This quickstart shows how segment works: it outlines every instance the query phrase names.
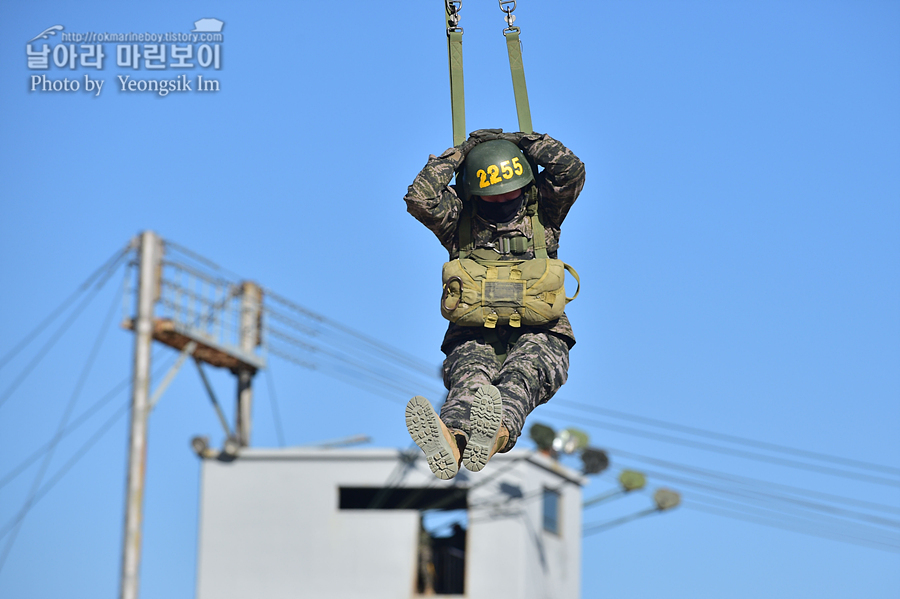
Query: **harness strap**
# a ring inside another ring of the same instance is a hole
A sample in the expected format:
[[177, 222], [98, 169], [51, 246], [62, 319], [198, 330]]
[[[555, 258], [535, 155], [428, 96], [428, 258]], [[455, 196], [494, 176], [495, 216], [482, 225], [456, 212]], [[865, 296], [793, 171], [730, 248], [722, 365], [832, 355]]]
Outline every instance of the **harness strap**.
[[511, 348], [517, 343], [523, 333], [521, 330], [514, 331], [505, 342], [501, 339], [495, 328], [487, 328], [482, 330], [484, 342], [493, 347], [495, 355], [499, 365], [502, 365], [505, 361]]
[[471, 222], [475, 211], [475, 205], [473, 201], [469, 206], [463, 206], [458, 227], [459, 247], [459, 259], [468, 258], [474, 249], [474, 241], [472, 233], [472, 226]]
[[459, 18], [459, 8], [461, 2], [457, 3], [445, 0], [445, 13], [447, 28], [451, 99], [453, 138], [453, 145], [457, 146], [464, 142], [466, 138], [463, 72], [462, 40], [463, 28], [458, 26]]
[[503, 32], [506, 39], [515, 100], [520, 131], [529, 134], [533, 132], [531, 116], [525, 80], [524, 68], [522, 58], [518, 27], [510, 26]]
[[532, 237], [534, 257], [538, 259], [547, 259], [548, 255], [546, 245], [545, 229], [541, 221], [539, 214], [539, 207], [536, 201], [529, 205], [526, 212], [530, 216], [532, 225]]
[[[526, 208], [526, 215], [530, 217], [532, 225], [532, 234], [531, 245], [534, 251], [534, 257], [540, 259], [547, 259], [545, 228], [541, 221], [536, 189], [532, 188], [528, 193]], [[472, 232], [472, 219], [476, 211], [475, 201], [463, 206], [460, 216], [458, 228], [459, 258], [468, 258], [475, 248]], [[517, 253], [522, 253], [528, 248], [522, 248], [522, 251]]]

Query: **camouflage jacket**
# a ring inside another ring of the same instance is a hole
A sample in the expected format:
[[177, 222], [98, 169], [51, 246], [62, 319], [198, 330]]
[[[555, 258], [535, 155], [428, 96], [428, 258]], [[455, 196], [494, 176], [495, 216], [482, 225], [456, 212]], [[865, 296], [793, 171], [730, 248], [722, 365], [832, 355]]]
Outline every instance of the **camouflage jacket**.
[[[584, 185], [585, 173], [584, 165], [571, 151], [548, 135], [515, 133], [495, 136], [515, 142], [531, 160], [544, 170], [535, 174], [535, 183], [539, 196], [540, 218], [544, 226], [548, 256], [556, 258], [559, 245], [560, 226]], [[464, 204], [451, 180], [464, 158], [465, 144], [447, 150], [439, 156], [431, 155], [426, 165], [416, 177], [404, 198], [409, 213], [431, 230], [448, 251], [451, 260], [459, 256], [458, 226]], [[497, 259], [514, 259], [512, 255], [503, 254], [501, 239], [516, 236], [532, 237], [531, 219], [526, 217], [524, 204], [518, 214], [508, 223], [498, 224], [487, 221], [477, 216], [471, 220], [472, 234], [476, 249], [490, 249], [498, 253]], [[442, 344], [442, 350], [446, 353], [459, 342], [478, 337], [483, 333], [481, 327], [463, 327], [451, 323]], [[564, 338], [570, 348], [575, 342], [574, 335], [565, 314], [556, 321], [539, 327], [522, 327], [523, 330], [542, 330], [554, 333]], [[513, 332], [504, 327], [498, 327], [501, 338]], [[530, 246], [526, 253], [530, 259], [534, 255]]]

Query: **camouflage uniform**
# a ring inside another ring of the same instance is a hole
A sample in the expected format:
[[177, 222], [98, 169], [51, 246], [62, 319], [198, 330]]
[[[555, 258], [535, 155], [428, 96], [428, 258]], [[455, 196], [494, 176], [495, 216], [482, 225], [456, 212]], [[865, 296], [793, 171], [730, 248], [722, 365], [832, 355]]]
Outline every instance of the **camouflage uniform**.
[[[492, 384], [499, 389], [503, 400], [503, 423], [510, 431], [510, 439], [503, 451], [509, 451], [522, 431], [525, 418], [538, 405], [547, 402], [566, 380], [568, 365], [568, 351], [576, 343], [567, 317], [564, 313], [559, 319], [543, 326], [519, 327], [499, 326], [493, 330], [450, 323], [440, 349], [447, 355], [443, 367], [444, 384], [450, 392], [441, 409], [440, 418], [449, 428], [470, 432], [469, 409], [475, 391], [482, 385]], [[540, 218], [544, 226], [548, 257], [556, 258], [559, 245], [560, 226], [584, 185], [584, 165], [569, 149], [545, 134], [502, 133], [498, 130], [483, 130], [472, 134], [468, 141], [437, 156], [432, 155], [409, 188], [405, 199], [409, 212], [433, 232], [448, 251], [451, 260], [459, 256], [458, 226], [464, 203], [454, 186], [448, 185], [473, 144], [491, 139], [506, 139], [518, 145], [529, 159], [543, 168], [533, 181], [539, 193]], [[476, 249], [494, 249], [499, 260], [533, 258], [533, 249], [529, 247], [526, 254], [502, 254], [500, 239], [516, 236], [532, 237], [532, 225], [523, 205], [516, 216], [508, 223], [496, 224], [477, 216], [471, 220], [472, 234]], [[508, 354], [502, 364], [498, 354]]]

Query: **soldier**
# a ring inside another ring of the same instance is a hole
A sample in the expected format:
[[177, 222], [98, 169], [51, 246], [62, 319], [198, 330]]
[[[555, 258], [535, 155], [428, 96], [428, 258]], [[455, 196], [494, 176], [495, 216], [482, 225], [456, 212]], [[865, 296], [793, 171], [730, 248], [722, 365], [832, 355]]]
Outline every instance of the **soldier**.
[[[407, 403], [406, 420], [409, 433], [426, 455], [431, 471], [442, 480], [455, 477], [460, 463], [472, 471], [480, 471], [495, 453], [509, 451], [515, 444], [531, 411], [549, 400], [567, 379], [568, 353], [575, 341], [570, 324], [562, 309], [566, 300], [562, 289], [563, 267], [558, 266], [559, 289], [539, 293], [537, 311], [550, 317], [539, 318], [523, 299], [521, 289], [513, 284], [527, 277], [521, 274], [540, 259], [556, 262], [561, 224], [584, 185], [584, 165], [570, 150], [546, 134], [504, 133], [499, 129], [473, 131], [468, 140], [436, 157], [432, 155], [405, 195], [408, 211], [433, 232], [448, 251], [452, 262], [446, 263], [442, 312], [451, 321], [441, 347], [446, 356], [443, 366], [443, 380], [449, 392], [438, 417], [427, 398], [416, 396]], [[509, 277], [483, 296], [479, 275], [447, 276], [462, 262], [490, 282], [497, 282], [498, 272]], [[474, 292], [463, 289], [465, 280], [472, 279]], [[458, 169], [456, 186], [449, 183]], [[476, 309], [466, 302], [481, 301]]]

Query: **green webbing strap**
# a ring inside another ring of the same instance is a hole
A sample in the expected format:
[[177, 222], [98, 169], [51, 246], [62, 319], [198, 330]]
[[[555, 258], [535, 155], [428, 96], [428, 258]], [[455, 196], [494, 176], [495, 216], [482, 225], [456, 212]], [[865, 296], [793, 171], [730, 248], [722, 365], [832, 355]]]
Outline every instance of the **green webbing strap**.
[[474, 242], [472, 234], [472, 228], [471, 221], [476, 207], [473, 201], [470, 206], [466, 205], [463, 206], [458, 227], [459, 245], [459, 259], [469, 258], [468, 257], [474, 249]]
[[[545, 229], [540, 219], [538, 202], [536, 198], [532, 200], [531, 191], [529, 191], [529, 202], [526, 208], [526, 215], [530, 216], [532, 225], [532, 245], [535, 259], [548, 259], [546, 243]], [[475, 213], [476, 206], [473, 200], [471, 204], [463, 206], [458, 223], [459, 259], [468, 258], [474, 249], [474, 240], [472, 234], [472, 219]]]
[[538, 203], [536, 201], [528, 205], [526, 213], [531, 217], [532, 227], [532, 237], [534, 257], [538, 259], [548, 259], [546, 244], [545, 229], [540, 219]]
[[521, 52], [521, 46], [518, 27], [510, 27], [504, 30], [506, 40], [518, 119], [519, 131], [529, 134], [533, 132], [531, 116], [527, 93], [524, 70]]
[[493, 347], [496, 359], [501, 367], [508, 355], [509, 349], [516, 344], [523, 333], [519, 330], [512, 333], [506, 342], [502, 341], [495, 329], [482, 328], [483, 338], [485, 342]]
[[451, 99], [453, 141], [454, 147], [466, 141], [464, 90], [463, 75], [462, 40], [463, 29], [457, 26], [459, 18], [450, 14], [450, 3], [445, 0], [445, 13], [447, 28]]

